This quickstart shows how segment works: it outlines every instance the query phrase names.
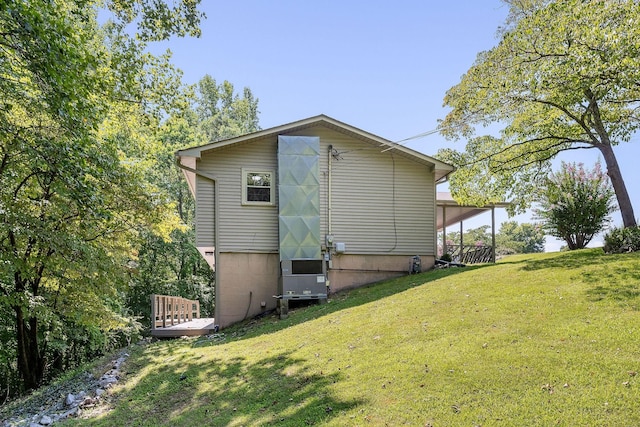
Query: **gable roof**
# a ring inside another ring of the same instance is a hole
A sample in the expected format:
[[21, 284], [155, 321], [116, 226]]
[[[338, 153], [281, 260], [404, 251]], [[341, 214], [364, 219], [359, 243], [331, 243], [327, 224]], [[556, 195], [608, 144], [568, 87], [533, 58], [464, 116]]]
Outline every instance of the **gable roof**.
[[436, 182], [443, 180], [450, 173], [454, 170], [453, 166], [411, 149], [334, 119], [325, 115], [319, 115], [305, 119], [232, 138], [181, 150], [176, 152], [176, 158], [200, 158], [204, 152], [236, 144], [245, 143], [266, 137], [284, 134], [316, 126], [324, 126], [368, 143], [378, 145], [382, 151], [391, 150], [420, 163], [434, 166]]

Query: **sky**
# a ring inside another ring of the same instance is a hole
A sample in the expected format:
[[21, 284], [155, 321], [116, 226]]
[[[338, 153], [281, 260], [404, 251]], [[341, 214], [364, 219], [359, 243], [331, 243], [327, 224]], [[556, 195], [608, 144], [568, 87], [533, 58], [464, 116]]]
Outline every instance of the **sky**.
[[[229, 80], [239, 93], [247, 86], [258, 99], [260, 126], [264, 129], [323, 114], [392, 141], [400, 141], [435, 129], [448, 112], [442, 105], [447, 90], [458, 83], [462, 75], [470, 68], [479, 52], [490, 49], [498, 43], [496, 33], [508, 13], [508, 7], [498, 0], [386, 0], [270, 0], [203, 0], [200, 8], [208, 16], [201, 24], [201, 38], [172, 39], [154, 46], [153, 51], [172, 50], [174, 63], [184, 72], [184, 83], [195, 83], [207, 73], [219, 82]], [[640, 168], [636, 165], [640, 152], [640, 139], [615, 148], [637, 217], [640, 213]], [[434, 155], [439, 148], [450, 147], [464, 150], [465, 141], [446, 141], [438, 133], [406, 142], [406, 146], [427, 155]], [[584, 162], [590, 169], [599, 157], [596, 151], [565, 152], [556, 162]], [[490, 215], [465, 222], [465, 229], [490, 224]], [[558, 250], [563, 243], [548, 236], [546, 251]], [[496, 216], [497, 229], [502, 221], [510, 220], [505, 212], [498, 210]], [[514, 218], [521, 222], [534, 222], [529, 212]], [[620, 213], [613, 214], [614, 225], [621, 225]], [[595, 239], [596, 246], [602, 239]]]

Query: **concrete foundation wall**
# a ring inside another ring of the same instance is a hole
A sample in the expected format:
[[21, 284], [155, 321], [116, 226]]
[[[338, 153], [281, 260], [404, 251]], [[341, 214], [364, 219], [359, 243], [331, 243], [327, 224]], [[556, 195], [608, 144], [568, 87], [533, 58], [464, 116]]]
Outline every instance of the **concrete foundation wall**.
[[[405, 255], [407, 256], [397, 255], [392, 256], [380, 255], [344, 255], [334, 256], [332, 260], [332, 269], [328, 272], [330, 283], [331, 292], [337, 292], [341, 290], [360, 286], [396, 277], [407, 275], [409, 273], [413, 256]], [[426, 271], [432, 268], [435, 262], [435, 258], [430, 255], [421, 255], [421, 267], [422, 271]]]
[[[279, 257], [277, 253], [270, 254], [248, 253], [220, 253], [216, 278], [217, 285], [216, 290], [216, 322], [221, 328], [257, 315], [267, 310], [276, 309], [276, 300], [273, 296], [277, 294], [277, 288], [279, 273]], [[266, 307], [260, 306], [263, 301]]]
[[[280, 271], [278, 254], [238, 253], [221, 253], [216, 275], [217, 291], [216, 322], [221, 328], [257, 315], [265, 311], [275, 309], [277, 300], [273, 296], [277, 294], [277, 287]], [[351, 255], [343, 254], [332, 258], [332, 268], [328, 273], [332, 293], [345, 289], [352, 288], [387, 279], [407, 275], [410, 271], [412, 255]], [[434, 256], [421, 255], [422, 270], [426, 271], [434, 266]], [[260, 306], [263, 301], [265, 306]]]

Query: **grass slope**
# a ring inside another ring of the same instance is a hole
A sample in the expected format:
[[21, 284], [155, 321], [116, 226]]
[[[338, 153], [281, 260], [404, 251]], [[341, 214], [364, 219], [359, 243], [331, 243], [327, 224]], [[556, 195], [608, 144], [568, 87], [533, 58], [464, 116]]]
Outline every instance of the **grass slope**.
[[623, 426], [640, 425], [640, 335], [638, 324], [640, 301], [640, 254], [609, 256], [596, 249], [573, 252], [511, 257], [495, 265], [435, 271], [393, 280], [338, 295], [330, 303], [297, 310], [285, 321], [270, 317], [232, 328], [213, 338], [158, 342], [135, 350], [126, 366], [126, 377], [116, 391], [117, 405], [103, 416], [89, 420], [74, 420], [69, 424], [124, 425], [298, 426], [309, 425], [338, 426], [384, 425], [439, 426], [544, 426], [555, 425], [590, 426], [600, 425]]

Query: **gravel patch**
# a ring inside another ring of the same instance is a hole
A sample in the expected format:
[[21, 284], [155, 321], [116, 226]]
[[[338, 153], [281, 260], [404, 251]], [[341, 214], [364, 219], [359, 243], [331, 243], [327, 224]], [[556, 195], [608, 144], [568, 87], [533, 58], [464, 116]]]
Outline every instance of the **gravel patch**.
[[103, 375], [97, 376], [89, 372], [83, 372], [69, 379], [40, 388], [31, 394], [10, 402], [0, 409], [0, 427], [32, 427], [49, 426], [55, 424], [59, 421], [72, 417], [85, 417], [94, 416], [108, 409], [109, 390], [118, 382], [121, 376], [121, 367], [130, 355], [124, 350], [114, 356], [110, 363], [104, 366]]

